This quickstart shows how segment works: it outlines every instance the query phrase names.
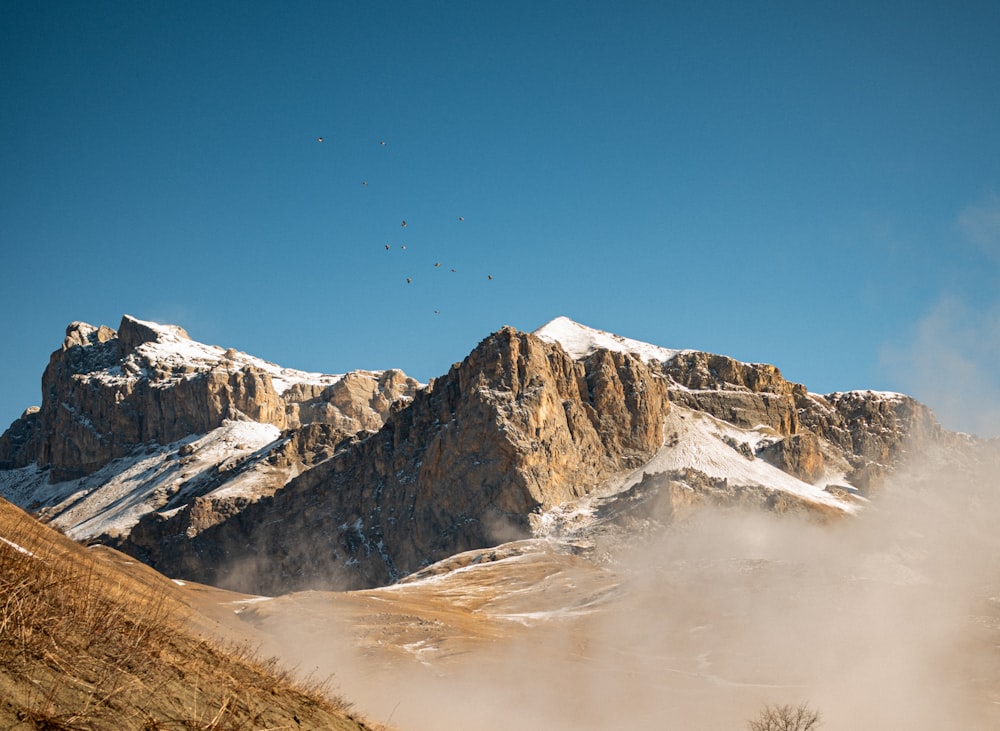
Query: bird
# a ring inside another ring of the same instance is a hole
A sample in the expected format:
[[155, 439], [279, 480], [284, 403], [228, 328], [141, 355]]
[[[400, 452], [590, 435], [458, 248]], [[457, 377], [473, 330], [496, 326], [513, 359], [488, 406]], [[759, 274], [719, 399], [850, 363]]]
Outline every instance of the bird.
[[391, 249], [390, 244], [385, 244], [385, 250], [388, 251]]
[[441, 262], [435, 262], [435, 265], [433, 265], [437, 268], [441, 266], [440, 263]]
[[457, 273], [457, 270], [455, 268], [451, 268], [451, 272], [456, 273]]
[[380, 146], [386, 146], [386, 142], [384, 141], [380, 141]]
[[406, 250], [406, 246], [405, 245], [401, 245], [401, 249], [404, 250]]
[[407, 276], [406, 281], [408, 284], [412, 282], [412, 280], [409, 276], [408, 278]]
[[365, 180], [361, 182], [363, 186], [367, 186], [368, 184], [369, 183]]
[[402, 220], [401, 223], [401, 227], [405, 228], [407, 226], [407, 222], [404, 220]]
[[463, 216], [459, 216], [458, 219], [458, 221], [463, 221], [465, 220]]
[[492, 275], [488, 275], [488, 280], [493, 280], [493, 276]]
[[317, 142], [322, 143], [324, 140], [325, 139], [321, 136], [319, 137], [317, 137]]
[[434, 314], [436, 315], [440, 314], [439, 310], [434, 310]]

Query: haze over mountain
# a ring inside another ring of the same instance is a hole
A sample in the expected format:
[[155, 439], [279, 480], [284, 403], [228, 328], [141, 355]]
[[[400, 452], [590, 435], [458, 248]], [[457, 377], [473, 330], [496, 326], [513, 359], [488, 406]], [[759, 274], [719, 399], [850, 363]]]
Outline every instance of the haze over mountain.
[[997, 723], [998, 545], [989, 526], [996, 513], [997, 446], [941, 428], [930, 409], [903, 394], [863, 391], [819, 395], [786, 380], [775, 366], [635, 341], [558, 317], [532, 334], [502, 327], [439, 377], [422, 385], [399, 371], [329, 374], [297, 372], [234, 350], [196, 343], [180, 328], [125, 316], [117, 329], [72, 322], [43, 376], [44, 400], [0, 436], [0, 494], [84, 542], [117, 547], [171, 577], [243, 591], [192, 594], [223, 636], [250, 638], [304, 670], [337, 674], [338, 688], [371, 717], [409, 729], [476, 728], [660, 728], [667, 715], [683, 727], [729, 728], [740, 724], [765, 703], [813, 701], [836, 726], [938, 728], [957, 719], [972, 729]]

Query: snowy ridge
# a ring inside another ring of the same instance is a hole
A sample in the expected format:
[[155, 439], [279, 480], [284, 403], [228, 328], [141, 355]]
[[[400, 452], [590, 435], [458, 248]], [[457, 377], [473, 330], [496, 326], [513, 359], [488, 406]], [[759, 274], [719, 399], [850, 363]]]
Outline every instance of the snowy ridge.
[[664, 425], [664, 433], [670, 445], [665, 446], [622, 487], [628, 488], [640, 480], [643, 472], [655, 473], [686, 468], [694, 468], [716, 479], [725, 479], [735, 484], [756, 485], [788, 492], [813, 502], [828, 505], [851, 513], [857, 510], [857, 504], [841, 499], [823, 488], [828, 484], [849, 485], [844, 470], [829, 471], [813, 484], [807, 483], [761, 459], [748, 459], [730, 444], [746, 443], [752, 452], [776, 436], [770, 428], [742, 429], [705, 413], [674, 405]]
[[846, 462], [841, 468], [832, 467], [814, 484], [807, 483], [759, 458], [750, 458], [735, 447], [745, 443], [751, 454], [779, 437], [773, 430], [765, 426], [754, 429], [743, 429], [699, 411], [689, 409], [675, 404], [664, 422], [665, 444], [651, 459], [639, 468], [620, 478], [614, 479], [585, 497], [555, 506], [533, 519], [533, 532], [537, 537], [557, 540], [582, 534], [598, 523], [597, 510], [602, 501], [626, 491], [638, 484], [645, 476], [692, 468], [714, 479], [725, 480], [735, 485], [758, 486], [790, 493], [811, 502], [835, 508], [849, 514], [857, 513], [861, 507], [856, 497], [844, 498], [823, 489], [829, 484], [848, 486]]
[[[0, 493], [22, 506], [40, 505], [42, 514], [56, 513], [53, 524], [66, 529], [71, 539], [82, 540], [104, 535], [124, 535], [146, 514], [161, 509], [172, 497], [184, 498], [185, 493], [195, 490], [215, 473], [263, 449], [280, 438], [280, 430], [273, 425], [247, 421], [227, 421], [223, 426], [196, 438], [191, 437], [130, 456], [114, 460], [92, 474], [81, 478], [52, 484], [48, 482], [48, 472], [33, 465], [24, 468], [0, 472]], [[256, 495], [269, 490], [265, 475], [256, 470], [248, 470], [208, 493], [213, 496]]]
[[824, 395], [828, 399], [835, 399], [847, 396], [853, 396], [863, 398], [868, 398], [875, 397], [887, 401], [902, 401], [911, 398], [904, 394], [888, 391], [877, 391], [861, 389], [851, 390], [852, 391], [836, 392]]
[[[163, 365], [172, 370], [207, 370], [226, 362], [231, 363], [236, 370], [251, 366], [269, 374], [276, 392], [280, 395], [295, 384], [301, 384], [325, 387], [335, 384], [343, 378], [343, 373], [335, 375], [307, 372], [282, 367], [278, 365], [233, 349], [224, 349], [218, 346], [202, 344], [189, 338], [183, 329], [172, 325], [165, 325], [135, 319], [136, 322], [156, 332], [156, 341], [144, 342], [135, 350], [151, 362]], [[121, 368], [108, 369], [108, 375], [119, 378], [122, 374]]]
[[532, 333], [546, 342], [559, 344], [572, 357], [579, 360], [600, 349], [633, 354], [645, 361], [668, 362], [679, 354], [694, 351], [670, 349], [627, 338], [585, 326], [565, 317], [557, 317]]

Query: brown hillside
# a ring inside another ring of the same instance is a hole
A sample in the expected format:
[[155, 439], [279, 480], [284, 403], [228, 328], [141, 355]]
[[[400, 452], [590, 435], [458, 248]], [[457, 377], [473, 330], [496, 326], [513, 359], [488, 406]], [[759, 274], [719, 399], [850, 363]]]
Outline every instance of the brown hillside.
[[7, 502], [0, 499], [0, 729], [216, 729], [221, 730], [310, 728], [355, 731], [372, 728], [350, 714], [345, 703], [321, 695], [319, 687], [308, 689], [296, 685], [273, 661], [261, 661], [241, 649], [225, 649], [185, 629], [192, 616], [170, 581], [151, 570], [121, 571], [121, 556], [105, 549], [87, 550], [40, 523]]

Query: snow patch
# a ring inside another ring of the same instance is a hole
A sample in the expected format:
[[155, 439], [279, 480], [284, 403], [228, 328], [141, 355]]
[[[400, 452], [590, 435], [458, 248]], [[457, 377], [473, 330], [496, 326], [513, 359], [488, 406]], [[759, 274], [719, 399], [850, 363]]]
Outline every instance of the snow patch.
[[[157, 340], [145, 342], [136, 347], [136, 353], [158, 366], [161, 372], [176, 373], [172, 380], [190, 379], [225, 363], [230, 364], [233, 370], [238, 371], [250, 366], [269, 374], [275, 391], [280, 395], [296, 384], [324, 387], [332, 386], [343, 378], [345, 374], [324, 374], [285, 368], [278, 365], [233, 349], [224, 349], [218, 346], [202, 344], [189, 338], [182, 328], [172, 325], [164, 325], [148, 321], [135, 320], [140, 324], [154, 331], [157, 336]], [[127, 358], [124, 365], [115, 365], [104, 370], [97, 377], [113, 384], [129, 378], [148, 377], [148, 369], [134, 362], [135, 358]]]
[[230, 603], [238, 607], [232, 611], [237, 615], [241, 614], [252, 605], [255, 604], [270, 601], [273, 597], [261, 596], [257, 596], [249, 598], [234, 601]]
[[908, 396], [897, 392], [885, 391], [861, 390], [853, 390], [842, 392], [834, 392], [826, 395], [825, 399], [839, 399], [847, 396], [851, 396], [865, 399], [876, 398], [886, 401], [896, 402], [908, 400]]
[[[188, 438], [166, 445], [148, 445], [129, 456], [114, 460], [90, 475], [77, 479], [52, 484], [47, 481], [48, 473], [34, 465], [16, 470], [0, 471], [0, 494], [13, 503], [25, 509], [38, 510], [55, 525], [64, 529], [72, 539], [83, 540], [103, 535], [122, 535], [128, 532], [143, 515], [155, 511], [181, 492], [185, 486], [197, 486], [200, 481], [209, 479], [216, 471], [233, 465], [275, 442], [280, 436], [280, 430], [273, 425], [247, 421], [227, 421], [220, 427], [197, 438]], [[210, 495], [256, 495], [265, 478], [257, 472], [250, 470], [225, 483], [225, 487], [206, 493]]]
[[753, 485], [785, 491], [814, 502], [835, 507], [849, 513], [857, 512], [857, 505], [840, 499], [824, 489], [827, 484], [849, 484], [844, 473], [838, 472], [825, 474], [813, 485], [791, 475], [761, 459], [749, 459], [730, 445], [746, 443], [753, 452], [774, 438], [774, 432], [770, 428], [742, 429], [705, 413], [684, 408], [674, 404], [664, 423], [665, 444], [648, 463], [638, 470], [621, 488], [627, 489], [641, 480], [643, 473], [665, 472], [676, 469], [693, 468], [715, 479], [725, 479], [735, 484]]
[[670, 349], [627, 338], [603, 331], [594, 329], [575, 322], [567, 317], [558, 317], [535, 331], [534, 335], [547, 342], [558, 344], [575, 359], [583, 359], [599, 349], [634, 354], [645, 362], [668, 362], [679, 354], [694, 351]]
[[30, 557], [34, 557], [36, 555], [34, 553], [7, 539], [0, 537], [0, 542], [4, 543], [12, 548], [16, 551]]
[[812, 502], [833, 507], [853, 515], [860, 509], [856, 496], [843, 499], [824, 489], [829, 484], [845, 486], [850, 494], [850, 484], [844, 471], [831, 469], [813, 484], [803, 481], [756, 457], [747, 457], [775, 440], [776, 434], [772, 428], [762, 425], [754, 429], [741, 428], [702, 412], [673, 404], [663, 426], [664, 444], [650, 460], [635, 470], [603, 484], [582, 498], [557, 505], [531, 517], [532, 531], [536, 537], [558, 541], [574, 540], [574, 536], [583, 535], [599, 522], [598, 510], [602, 502], [637, 485], [645, 475], [693, 468], [716, 480], [726, 480], [735, 485], [758, 486], [787, 492]]

